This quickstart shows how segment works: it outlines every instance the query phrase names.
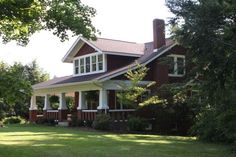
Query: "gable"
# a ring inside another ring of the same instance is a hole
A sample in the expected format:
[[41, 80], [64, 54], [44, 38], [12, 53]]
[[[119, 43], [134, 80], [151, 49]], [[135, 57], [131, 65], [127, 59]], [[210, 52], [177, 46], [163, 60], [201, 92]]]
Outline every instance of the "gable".
[[77, 57], [89, 54], [94, 53], [97, 51], [92, 47], [86, 43], [79, 49], [79, 50], [74, 57]]

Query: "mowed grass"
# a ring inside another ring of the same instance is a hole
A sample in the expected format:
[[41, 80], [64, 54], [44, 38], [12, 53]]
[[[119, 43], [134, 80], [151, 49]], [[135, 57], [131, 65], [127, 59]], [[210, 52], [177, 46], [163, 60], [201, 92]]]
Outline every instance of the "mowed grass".
[[80, 131], [79, 129], [64, 128], [58, 127], [52, 127], [33, 125], [11, 125], [4, 128], [0, 128], [0, 157], [235, 157], [235, 154], [231, 154], [228, 147], [223, 145], [203, 143], [198, 141], [192, 137], [167, 136], [151, 135], [127, 134], [120, 134], [97, 132]]

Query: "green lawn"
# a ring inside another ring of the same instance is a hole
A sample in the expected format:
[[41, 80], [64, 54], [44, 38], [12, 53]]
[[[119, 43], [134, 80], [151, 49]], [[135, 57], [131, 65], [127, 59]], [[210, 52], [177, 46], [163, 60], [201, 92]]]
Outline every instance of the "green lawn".
[[49, 127], [33, 125], [15, 125], [2, 128], [0, 128], [0, 157], [232, 157], [236, 154], [231, 154], [228, 147], [221, 145], [201, 143], [195, 140], [195, 138], [186, 137], [170, 136], [149, 135], [127, 134], [118, 134], [95, 132], [80, 131], [76, 129], [53, 127]]

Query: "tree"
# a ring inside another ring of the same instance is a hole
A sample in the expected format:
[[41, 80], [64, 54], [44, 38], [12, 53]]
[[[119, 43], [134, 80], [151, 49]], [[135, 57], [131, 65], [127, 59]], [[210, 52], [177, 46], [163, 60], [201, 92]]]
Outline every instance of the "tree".
[[148, 91], [149, 88], [155, 84], [155, 82], [152, 82], [145, 84], [140, 83], [144, 80], [144, 79], [147, 74], [148, 68], [144, 66], [137, 63], [136, 64], [136, 69], [132, 70], [133, 69], [129, 69], [127, 73], [125, 75], [130, 82], [130, 84], [120, 84], [118, 85], [122, 87], [122, 91], [117, 94], [118, 99], [119, 103], [125, 106], [136, 108], [139, 106], [144, 106], [150, 104], [156, 104], [164, 102], [161, 100], [156, 96], [152, 96], [149, 94], [145, 95], [148, 97], [144, 100], [140, 100], [140, 98], [144, 93]]
[[91, 19], [96, 13], [95, 9], [86, 5], [82, 4], [80, 0], [0, 0], [0, 37], [2, 37], [3, 42], [6, 43], [12, 40], [17, 41], [18, 44], [22, 45], [26, 45], [29, 41], [29, 37], [36, 32], [42, 30], [46, 30], [53, 31], [53, 34], [58, 36], [62, 41], [68, 39], [68, 31], [71, 31], [74, 35], [78, 35], [82, 34], [86, 38], [91, 39], [95, 39], [95, 34], [98, 32], [92, 24]]
[[172, 34], [174, 39], [180, 44], [188, 49], [188, 63], [194, 63], [194, 70], [192, 75], [188, 76], [188, 80], [196, 78], [196, 74], [201, 81], [200, 85], [201, 101], [200, 107], [202, 109], [197, 117], [197, 121], [195, 129], [200, 138], [215, 141], [224, 141], [231, 142], [236, 141], [235, 130], [236, 132], [236, 110], [235, 99], [236, 87], [235, 83], [236, 77], [236, 50], [235, 52], [236, 44], [236, 1], [228, 0], [181, 0], [177, 1], [173, 0], [167, 0], [167, 5], [172, 13], [175, 15], [170, 21], [172, 28]]
[[44, 73], [38, 66], [35, 60], [31, 64], [27, 65], [23, 65], [20, 63], [15, 63], [11, 66], [8, 65], [2, 62], [0, 64], [0, 100], [1, 100], [0, 105], [1, 110], [5, 111], [6, 115], [17, 115], [25, 117], [29, 116], [28, 115], [28, 111], [32, 89], [31, 85], [44, 81], [48, 79], [48, 74]]

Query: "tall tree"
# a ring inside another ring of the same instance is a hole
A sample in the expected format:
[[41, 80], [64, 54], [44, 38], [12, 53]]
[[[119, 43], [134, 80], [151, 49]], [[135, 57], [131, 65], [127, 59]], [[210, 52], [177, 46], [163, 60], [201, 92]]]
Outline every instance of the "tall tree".
[[125, 76], [130, 82], [127, 86], [127, 84], [118, 84], [120, 85], [122, 90], [117, 95], [119, 103], [125, 106], [129, 107], [136, 108], [139, 106], [143, 106], [151, 104], [156, 104], [163, 103], [163, 100], [160, 100], [157, 95], [156, 97], [155, 95], [153, 96], [147, 93], [146, 94], [146, 98], [143, 100], [139, 99], [156, 83], [154, 81], [149, 83], [142, 83], [142, 82], [146, 76], [149, 69], [143, 65], [136, 63], [137, 68], [133, 70], [134, 69], [129, 69]]
[[28, 111], [31, 93], [32, 93], [32, 89], [31, 85], [44, 81], [45, 81], [49, 78], [47, 73], [43, 72], [39, 67], [36, 62], [37, 61], [34, 61], [28, 65], [23, 65], [20, 63], [15, 63], [11, 66], [8, 65], [2, 62], [0, 64], [0, 109], [5, 111], [7, 113], [6, 114], [10, 115], [14, 114], [26, 117], [28, 115]]
[[235, 101], [236, 86], [235, 82], [236, 78], [236, 32], [236, 1], [232, 0], [167, 0], [167, 5], [172, 13], [175, 15], [170, 21], [172, 28], [172, 34], [175, 40], [188, 49], [188, 62], [194, 64], [195, 71], [189, 76], [189, 80], [197, 75], [201, 77], [201, 87], [202, 111], [198, 116], [198, 128], [197, 132], [200, 137], [204, 139], [213, 140], [236, 141], [236, 135], [234, 134], [236, 130], [236, 99]]
[[68, 39], [68, 31], [70, 31], [75, 35], [79, 35], [81, 34], [85, 37], [89, 39], [95, 39], [95, 35], [97, 31], [93, 25], [92, 26], [91, 18], [95, 16], [96, 10], [93, 8], [83, 4], [80, 0], [0, 0], [0, 36], [5, 44], [6, 43], [12, 40], [16, 41], [21, 45], [26, 45], [29, 41], [29, 37], [36, 32], [42, 30], [48, 30], [53, 31], [53, 34], [58, 36], [62, 41]]

